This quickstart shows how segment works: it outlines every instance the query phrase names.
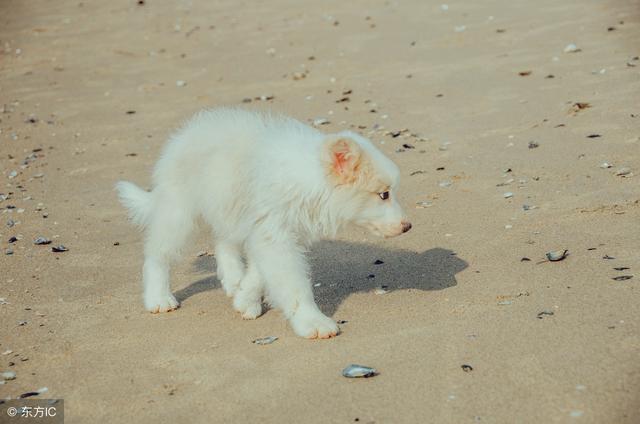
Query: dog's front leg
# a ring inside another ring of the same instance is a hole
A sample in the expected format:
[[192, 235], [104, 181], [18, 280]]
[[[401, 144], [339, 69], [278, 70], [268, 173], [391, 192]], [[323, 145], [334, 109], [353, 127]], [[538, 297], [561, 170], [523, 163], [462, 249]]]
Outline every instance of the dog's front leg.
[[248, 240], [247, 247], [248, 261], [253, 262], [258, 268], [266, 283], [266, 291], [272, 305], [282, 310], [285, 315], [289, 320], [296, 334], [308, 338], [329, 338], [338, 334], [339, 329], [335, 322], [320, 311], [314, 300], [308, 267], [303, 250], [290, 238], [279, 235], [275, 238], [263, 233], [254, 235]]

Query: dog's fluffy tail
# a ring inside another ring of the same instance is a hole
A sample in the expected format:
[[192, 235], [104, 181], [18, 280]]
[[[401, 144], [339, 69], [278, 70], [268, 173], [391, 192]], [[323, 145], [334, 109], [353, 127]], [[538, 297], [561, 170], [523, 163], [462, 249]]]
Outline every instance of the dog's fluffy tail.
[[128, 211], [131, 221], [140, 228], [146, 228], [152, 209], [152, 193], [144, 190], [131, 182], [123, 181], [119, 181], [116, 185], [120, 200]]

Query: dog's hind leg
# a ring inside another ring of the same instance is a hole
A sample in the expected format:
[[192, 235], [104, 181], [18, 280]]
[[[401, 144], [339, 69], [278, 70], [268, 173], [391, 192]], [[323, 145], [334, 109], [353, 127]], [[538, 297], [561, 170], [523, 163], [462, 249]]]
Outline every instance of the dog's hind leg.
[[234, 296], [234, 300], [233, 304], [235, 309], [242, 314], [243, 319], [255, 319], [262, 314], [262, 298], [264, 290], [264, 284], [257, 266], [251, 258], [248, 258], [247, 271], [240, 283], [239, 287]]
[[193, 227], [193, 218], [190, 211], [177, 207], [171, 206], [173, 202], [159, 202], [164, 208], [155, 210], [146, 231], [145, 250], [145, 259], [143, 269], [143, 281], [144, 291], [143, 296], [145, 308], [154, 313], [171, 311], [180, 305], [171, 292], [170, 287], [170, 264], [179, 257], [180, 251]]
[[215, 254], [217, 265], [217, 274], [218, 278], [221, 282], [227, 296], [232, 297], [236, 292], [245, 273], [245, 266], [242, 259], [240, 244], [226, 240], [219, 240], [216, 246]]

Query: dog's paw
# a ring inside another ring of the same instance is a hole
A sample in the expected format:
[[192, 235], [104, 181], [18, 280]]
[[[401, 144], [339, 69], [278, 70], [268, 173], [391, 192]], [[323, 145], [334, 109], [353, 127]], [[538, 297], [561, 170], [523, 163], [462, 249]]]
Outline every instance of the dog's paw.
[[299, 336], [311, 339], [325, 339], [333, 337], [339, 334], [339, 328], [335, 322], [330, 318], [317, 311], [312, 312], [298, 311], [290, 320], [292, 326], [295, 333]]
[[242, 290], [235, 295], [234, 301], [234, 309], [241, 313], [243, 319], [248, 320], [252, 320], [257, 318], [262, 315], [263, 310], [262, 307], [262, 303], [258, 301], [247, 299], [242, 296]]
[[174, 296], [170, 293], [166, 293], [162, 294], [159, 293], [155, 294], [144, 294], [144, 303], [145, 307], [149, 312], [154, 313], [168, 312], [176, 309], [179, 307], [179, 303]]
[[253, 320], [257, 318], [262, 315], [263, 311], [261, 303], [255, 303], [251, 305], [243, 312], [242, 313], [242, 318], [246, 320]]

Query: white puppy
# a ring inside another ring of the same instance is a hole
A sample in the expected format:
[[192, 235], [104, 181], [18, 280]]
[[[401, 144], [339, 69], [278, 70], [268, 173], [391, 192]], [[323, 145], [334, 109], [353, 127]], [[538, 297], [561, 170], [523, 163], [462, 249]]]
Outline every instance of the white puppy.
[[321, 312], [315, 303], [304, 253], [314, 240], [334, 237], [344, 224], [354, 223], [385, 237], [396, 236], [412, 228], [396, 199], [399, 169], [364, 137], [348, 131], [327, 135], [290, 118], [235, 109], [218, 109], [199, 113], [170, 139], [155, 167], [152, 192], [146, 192], [130, 182], [119, 182], [117, 187], [122, 202], [129, 211], [132, 221], [144, 229], [146, 234], [143, 271], [144, 305], [151, 312], [171, 311], [179, 306], [171, 292], [169, 281], [170, 263], [177, 258], [197, 218], [202, 217], [212, 228], [216, 243], [217, 274], [227, 295], [234, 297], [234, 306], [246, 320], [261, 316], [263, 296], [273, 306], [281, 309], [297, 335], [309, 338], [329, 338], [340, 332], [335, 322]]

